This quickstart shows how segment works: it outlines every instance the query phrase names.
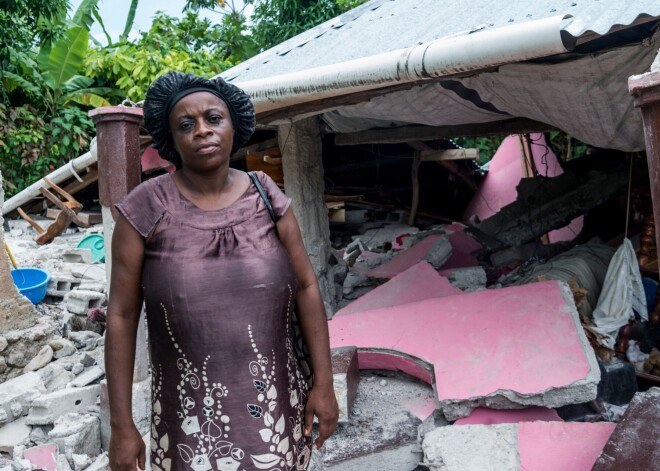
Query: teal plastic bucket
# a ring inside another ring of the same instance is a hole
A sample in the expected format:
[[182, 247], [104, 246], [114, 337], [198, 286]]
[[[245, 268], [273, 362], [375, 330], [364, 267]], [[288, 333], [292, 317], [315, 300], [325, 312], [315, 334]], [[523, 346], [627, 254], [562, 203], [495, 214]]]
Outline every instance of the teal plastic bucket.
[[92, 260], [94, 263], [99, 262], [103, 263], [105, 261], [104, 246], [104, 239], [103, 235], [97, 234], [90, 234], [86, 236], [78, 243], [77, 248], [83, 248], [91, 250], [92, 254]]

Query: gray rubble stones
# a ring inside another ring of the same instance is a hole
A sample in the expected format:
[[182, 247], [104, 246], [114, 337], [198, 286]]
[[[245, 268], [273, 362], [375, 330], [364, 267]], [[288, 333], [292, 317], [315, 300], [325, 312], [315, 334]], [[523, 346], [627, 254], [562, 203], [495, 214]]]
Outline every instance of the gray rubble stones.
[[52, 392], [64, 388], [76, 376], [71, 372], [66, 369], [64, 362], [53, 362], [48, 365], [39, 371], [43, 382], [48, 392]]
[[92, 253], [90, 249], [80, 248], [74, 248], [66, 250], [62, 253], [62, 258], [65, 262], [72, 263], [76, 263], [91, 264], [93, 260], [92, 257]]
[[422, 443], [422, 447], [424, 454], [424, 464], [432, 471], [512, 471], [520, 469], [520, 460], [518, 452], [518, 431], [517, 424], [484, 425], [468, 425], [440, 427], [426, 434]]
[[450, 257], [453, 250], [451, 244], [446, 236], [438, 238], [433, 244], [426, 254], [423, 259], [433, 266], [436, 270], [441, 268]]
[[69, 292], [64, 297], [65, 306], [68, 311], [75, 314], [86, 316], [90, 308], [99, 307], [105, 303], [106, 299], [105, 294], [94, 291], [77, 289]]
[[478, 266], [476, 267], [467, 267], [450, 269], [448, 274], [445, 275], [453, 286], [461, 290], [470, 292], [486, 288], [487, 276], [483, 267]]
[[71, 381], [70, 386], [78, 388], [86, 386], [95, 383], [104, 377], [105, 373], [103, 369], [99, 366], [93, 366], [88, 368], [77, 376]]
[[28, 409], [35, 398], [47, 391], [39, 374], [35, 372], [30, 372], [23, 375], [0, 384], [0, 409], [4, 410], [7, 416], [7, 422], [11, 422], [28, 412]]
[[64, 414], [84, 411], [88, 407], [96, 404], [100, 393], [100, 387], [98, 384], [89, 386], [77, 388], [68, 388], [38, 397], [33, 401], [26, 419], [28, 424], [33, 425], [43, 425], [54, 424], [57, 419]]
[[78, 349], [89, 350], [96, 348], [96, 344], [97, 340], [102, 336], [96, 332], [88, 331], [78, 331], [69, 333], [69, 338], [74, 344]]
[[29, 372], [39, 370], [43, 368], [51, 362], [53, 358], [53, 350], [49, 345], [45, 345], [38, 353], [24, 368], [24, 372]]
[[77, 351], [76, 347], [73, 342], [67, 339], [61, 338], [52, 340], [49, 344], [53, 350], [53, 356], [56, 360], [73, 354]]
[[21, 418], [10, 423], [3, 425], [0, 429], [0, 451], [13, 455], [15, 446], [22, 445], [28, 441], [31, 430], [30, 426], [25, 423], [25, 418]]
[[50, 440], [57, 445], [59, 453], [65, 455], [70, 465], [73, 465], [73, 455], [76, 454], [89, 456], [93, 458], [99, 455], [101, 451], [100, 442], [100, 422], [97, 416], [87, 414], [67, 413], [56, 420], [54, 424], [55, 426], [49, 433]]

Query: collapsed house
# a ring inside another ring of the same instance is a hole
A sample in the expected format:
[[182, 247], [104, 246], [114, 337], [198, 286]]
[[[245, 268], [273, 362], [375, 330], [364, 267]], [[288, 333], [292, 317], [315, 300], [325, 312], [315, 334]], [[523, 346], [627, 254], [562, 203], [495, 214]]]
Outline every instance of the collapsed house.
[[[611, 1], [546, 2], [532, 6], [481, 0], [470, 5], [375, 0], [281, 44], [221, 74], [253, 96], [259, 128], [252, 141], [234, 157], [237, 167], [264, 170], [285, 186], [320, 282], [329, 315], [336, 389], [342, 412], [342, 427], [326, 446], [327, 469], [538, 469], [552, 457], [554, 469], [614, 469], [632, 456], [616, 447], [616, 441], [657, 412], [656, 390], [635, 396], [634, 406], [622, 413], [638, 387], [634, 367], [611, 356], [630, 346], [627, 315], [622, 335], [607, 349], [606, 333], [591, 329], [615, 249], [606, 244], [632, 227], [645, 229], [639, 243], [643, 273], [658, 275], [652, 246], [659, 231], [655, 177], [660, 156], [657, 89], [660, 10], [654, 1], [624, 5]], [[54, 273], [46, 304], [32, 308], [4, 282], [2, 297], [29, 319], [22, 325], [9, 321], [0, 333], [5, 369], [0, 394], [6, 417], [0, 432], [12, 440], [0, 443], [9, 463], [58, 463], [54, 469], [103, 469], [108, 436], [107, 408], [102, 366], [103, 324], [98, 308], [104, 306], [114, 204], [139, 183], [142, 172], [167, 168], [146, 147], [150, 137], [140, 135], [141, 109], [114, 107], [91, 112], [97, 126], [97, 146], [49, 179], [72, 194], [97, 181], [103, 223], [92, 228], [105, 236], [106, 264], [92, 264], [86, 251], [74, 251], [83, 233], [66, 234], [44, 248], [46, 256]], [[516, 134], [503, 144], [484, 179], [474, 163], [475, 152], [455, 146], [452, 137]], [[134, 382], [135, 417], [147, 435], [150, 385], [145, 336], [140, 336]], [[551, 150], [542, 132], [563, 130], [595, 151], [570, 163], [549, 159]], [[646, 224], [628, 225], [613, 204], [633, 192], [628, 188], [648, 189], [651, 197], [640, 203]], [[32, 205], [44, 184], [40, 182], [4, 203], [3, 214]], [[608, 211], [619, 229], [602, 232], [597, 225]], [[649, 165], [634, 155], [646, 151]], [[31, 260], [27, 247], [21, 258]]]

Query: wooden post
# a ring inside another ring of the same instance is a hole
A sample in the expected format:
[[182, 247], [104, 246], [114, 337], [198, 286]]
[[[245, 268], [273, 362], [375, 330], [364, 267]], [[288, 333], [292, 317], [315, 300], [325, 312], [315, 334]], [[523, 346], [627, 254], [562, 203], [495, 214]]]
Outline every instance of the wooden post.
[[421, 151], [417, 150], [414, 153], [414, 157], [411, 170], [412, 184], [412, 199], [410, 212], [408, 222], [409, 227], [413, 225], [415, 220], [419, 203], [419, 169], [421, 162]]

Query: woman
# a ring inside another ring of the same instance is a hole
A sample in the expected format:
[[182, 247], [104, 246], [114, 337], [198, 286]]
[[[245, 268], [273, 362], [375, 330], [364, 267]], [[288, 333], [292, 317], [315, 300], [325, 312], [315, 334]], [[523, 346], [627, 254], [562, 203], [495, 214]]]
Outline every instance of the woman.
[[[137, 326], [143, 300], [146, 306], [150, 343], [153, 389], [151, 469], [172, 471], [307, 470], [310, 458], [313, 415], [319, 420], [318, 448], [336, 429], [338, 410], [333, 388], [326, 315], [317, 282], [288, 199], [264, 173], [257, 174], [278, 219], [274, 225], [264, 200], [246, 173], [229, 167], [230, 155], [247, 142], [255, 127], [254, 110], [246, 93], [219, 78], [209, 80], [189, 74], [170, 72], [158, 78], [148, 91], [144, 106], [144, 119], [160, 155], [175, 163], [178, 171], [143, 182], [117, 206], [119, 213], [112, 242], [112, 274], [106, 338], [106, 369], [111, 417], [110, 463], [112, 471], [144, 468], [145, 448], [131, 416], [131, 388]], [[314, 370], [314, 386], [309, 390], [292, 348], [290, 326], [294, 302]]]

